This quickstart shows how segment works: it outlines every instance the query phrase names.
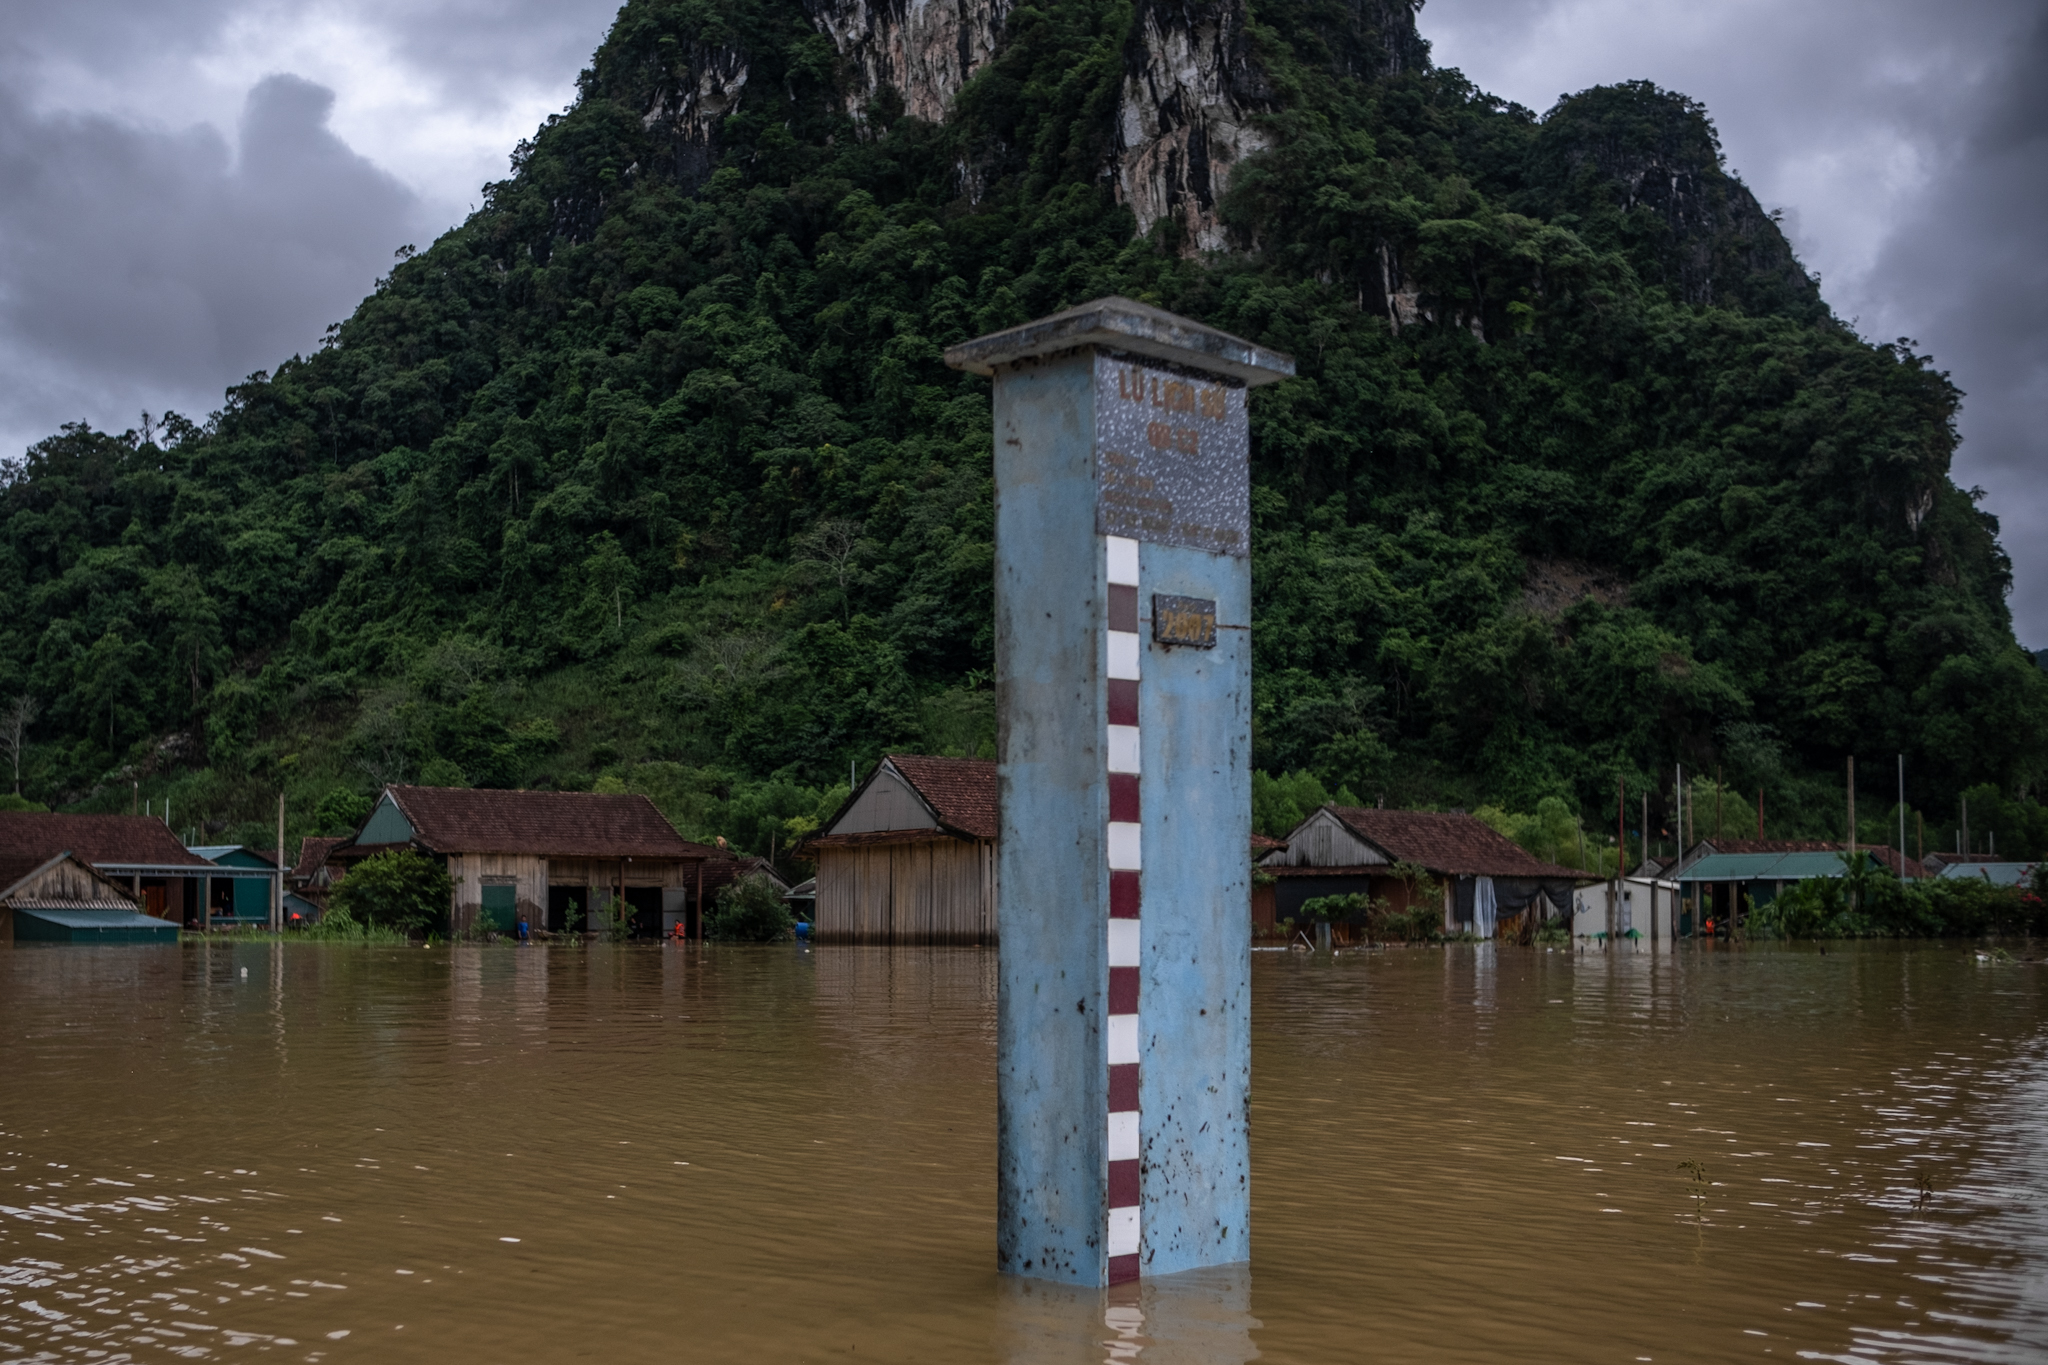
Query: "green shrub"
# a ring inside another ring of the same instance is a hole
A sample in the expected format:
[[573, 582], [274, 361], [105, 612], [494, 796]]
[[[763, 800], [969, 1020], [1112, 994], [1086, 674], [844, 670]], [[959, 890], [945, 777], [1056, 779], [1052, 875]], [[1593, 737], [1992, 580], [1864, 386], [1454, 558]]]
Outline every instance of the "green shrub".
[[445, 932], [452, 884], [445, 870], [433, 860], [411, 848], [393, 850], [370, 857], [350, 869], [334, 890], [328, 915], [340, 912], [356, 923], [408, 932]]
[[793, 927], [792, 917], [774, 882], [763, 874], [755, 873], [739, 878], [721, 891], [706, 924], [706, 936], [714, 941], [759, 943], [780, 941], [789, 937]]
[[1747, 931], [1752, 937], [1797, 940], [1861, 938], [1970, 938], [2041, 935], [2048, 932], [2048, 903], [2022, 888], [1995, 885], [1979, 878], [1932, 879], [1904, 883], [1886, 869], [1865, 867], [1841, 878], [1810, 878], [1789, 888], [1747, 916]]
[[1406, 911], [1394, 912], [1386, 899], [1362, 893], [1313, 898], [1303, 903], [1299, 912], [1308, 920], [1350, 924], [1363, 930], [1368, 941], [1433, 942], [1442, 937], [1441, 913], [1432, 893], [1427, 893]]
[[405, 930], [393, 927], [359, 922], [344, 909], [330, 907], [318, 922], [292, 932], [300, 941], [337, 942], [367, 944], [403, 944], [409, 941]]

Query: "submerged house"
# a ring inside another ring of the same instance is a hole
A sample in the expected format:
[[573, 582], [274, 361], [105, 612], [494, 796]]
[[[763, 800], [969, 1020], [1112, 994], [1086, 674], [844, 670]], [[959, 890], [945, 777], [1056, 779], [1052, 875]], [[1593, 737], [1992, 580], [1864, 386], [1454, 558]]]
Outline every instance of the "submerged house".
[[1981, 880], [1994, 885], [2022, 888], [2032, 881], [2037, 864], [2029, 862], [2003, 861], [1990, 857], [1956, 857], [1950, 855], [1929, 871], [1931, 876], [1948, 880], [1964, 879]]
[[68, 850], [40, 860], [30, 855], [0, 853], [0, 942], [123, 943], [176, 943], [178, 925], [140, 913], [131, 897]]
[[275, 871], [228, 868], [211, 863], [188, 850], [159, 818], [152, 816], [0, 812], [0, 857], [39, 864], [66, 851], [126, 893], [131, 901], [152, 917], [194, 928], [208, 927], [220, 884], [231, 878], [255, 878], [267, 886], [275, 877]]
[[210, 898], [210, 910], [215, 924], [270, 924], [273, 914], [273, 896], [279, 892], [276, 856], [270, 852], [237, 845], [220, 846], [189, 846], [188, 851], [217, 866], [239, 872], [261, 873], [260, 877], [232, 875], [217, 882]]
[[[1767, 904], [1783, 890], [1804, 880], [1840, 878], [1847, 874], [1846, 845], [1829, 841], [1726, 840], [1699, 842], [1667, 875], [1683, 887], [1680, 936], [1698, 932], [1709, 919], [1720, 925], [1734, 923], [1744, 909]], [[1857, 846], [1857, 853], [1870, 867], [1883, 866], [1903, 879], [1921, 879], [1929, 874], [1918, 861], [1887, 846]]]
[[799, 851], [816, 862], [814, 936], [818, 942], [859, 943], [992, 944], [997, 940], [996, 842], [998, 831], [998, 766], [990, 760], [887, 755], [824, 827], [804, 842]]
[[458, 932], [482, 926], [510, 933], [522, 919], [534, 928], [574, 932], [589, 928], [593, 907], [620, 899], [630, 906], [634, 932], [648, 935], [672, 932], [679, 923], [688, 937], [701, 937], [701, 910], [714, 883], [707, 881], [707, 865], [734, 861], [717, 849], [683, 839], [649, 799], [640, 795], [440, 788], [388, 786], [353, 838], [328, 850], [324, 862], [332, 880], [342, 880], [351, 865], [392, 849], [414, 848], [444, 863], [452, 881], [451, 924]]
[[1444, 930], [1488, 937], [1572, 913], [1574, 887], [1597, 879], [1579, 871], [1545, 863], [1473, 816], [1461, 813], [1399, 811], [1326, 805], [1315, 811], [1287, 835], [1285, 848], [1265, 854], [1258, 867], [1273, 879], [1272, 912], [1278, 921], [1296, 918], [1305, 902], [1320, 897], [1363, 893], [1386, 900], [1393, 914], [1411, 910], [1420, 891], [1417, 870], [1438, 884]]

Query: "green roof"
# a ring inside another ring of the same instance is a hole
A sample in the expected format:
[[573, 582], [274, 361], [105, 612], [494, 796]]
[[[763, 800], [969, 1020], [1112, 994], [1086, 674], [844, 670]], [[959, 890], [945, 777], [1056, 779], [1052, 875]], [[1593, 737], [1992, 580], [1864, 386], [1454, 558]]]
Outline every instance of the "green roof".
[[89, 943], [177, 942], [178, 925], [130, 910], [63, 910], [19, 907], [15, 911], [15, 936], [18, 941]]
[[1994, 863], [1984, 862], [1946, 864], [1936, 875], [1944, 879], [1982, 879], [1995, 885], [2016, 886], [2024, 884], [2032, 875], [2034, 864], [2017, 862]]
[[1812, 878], [1839, 878], [1846, 870], [1842, 855], [1834, 852], [1796, 852], [1783, 853], [1709, 854], [1675, 876], [1681, 882], [1760, 881], [1794, 881]]

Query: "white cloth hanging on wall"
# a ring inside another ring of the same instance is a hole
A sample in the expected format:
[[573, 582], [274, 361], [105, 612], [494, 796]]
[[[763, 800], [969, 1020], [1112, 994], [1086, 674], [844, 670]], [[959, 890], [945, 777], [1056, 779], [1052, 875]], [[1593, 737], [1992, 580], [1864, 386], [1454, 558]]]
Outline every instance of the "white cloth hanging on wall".
[[1483, 940], [1493, 939], [1496, 930], [1497, 912], [1497, 901], [1493, 878], [1480, 876], [1475, 879], [1473, 933]]

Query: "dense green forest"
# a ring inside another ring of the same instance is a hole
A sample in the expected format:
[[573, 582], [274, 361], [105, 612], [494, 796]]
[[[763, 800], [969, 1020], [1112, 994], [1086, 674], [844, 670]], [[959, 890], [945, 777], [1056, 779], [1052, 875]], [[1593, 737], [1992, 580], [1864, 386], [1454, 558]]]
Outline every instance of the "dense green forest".
[[[1565, 810], [1605, 837], [1619, 778], [1668, 844], [1674, 764], [1720, 783], [1716, 818], [1753, 833], [1758, 795], [1771, 836], [1840, 835], [1845, 757], [1862, 759], [1864, 840], [1894, 839], [1895, 754], [1930, 847], [1950, 847], [1966, 791], [1973, 845], [2048, 850], [2048, 676], [2012, 637], [1996, 522], [1948, 479], [1959, 393], [1912, 343], [1870, 344], [1832, 315], [1773, 221], [1725, 170], [1707, 110], [1645, 83], [1585, 90], [1539, 116], [1430, 65], [1401, 3], [1390, 36], [1334, 0], [1253, 0], [1245, 33], [1271, 147], [1239, 166], [1220, 211], [1235, 248], [1192, 254], [1169, 219], [1142, 237], [1102, 173], [1137, 9], [1122, 0], [1038, 0], [1010, 9], [1002, 45], [936, 125], [883, 100], [850, 117], [833, 51], [794, 0], [631, 0], [581, 78], [577, 102], [535, 133], [471, 219], [395, 267], [322, 348], [234, 386], [203, 425], [174, 415], [120, 434], [66, 426], [0, 475], [0, 699], [16, 698], [23, 796], [81, 810], [170, 802], [177, 827], [259, 844], [281, 788], [294, 835], [339, 826], [385, 781], [649, 791], [688, 832], [765, 853], [843, 797], [848, 771], [890, 750], [993, 751], [989, 387], [941, 364], [946, 345], [1112, 292], [1155, 303], [1295, 354], [1300, 377], [1254, 396], [1255, 748], [1264, 828], [1330, 795], [1404, 806]], [[750, 98], [720, 125], [714, 164], [689, 165], [642, 114], [710, 48], [746, 54]], [[1391, 317], [1380, 292], [1390, 258], [1411, 287], [1410, 315]], [[1405, 44], [1407, 62], [1355, 60], [1371, 42]]]

